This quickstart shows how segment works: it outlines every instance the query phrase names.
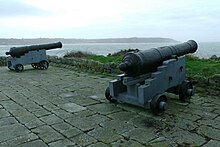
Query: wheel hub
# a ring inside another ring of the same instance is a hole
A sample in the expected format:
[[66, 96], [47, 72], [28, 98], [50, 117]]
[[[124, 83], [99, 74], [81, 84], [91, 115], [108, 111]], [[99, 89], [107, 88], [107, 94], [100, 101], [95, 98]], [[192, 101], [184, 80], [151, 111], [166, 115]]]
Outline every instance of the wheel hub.
[[161, 103], [160, 101], [159, 108], [160, 110], [165, 111], [167, 108], [168, 107], [167, 102], [162, 101]]

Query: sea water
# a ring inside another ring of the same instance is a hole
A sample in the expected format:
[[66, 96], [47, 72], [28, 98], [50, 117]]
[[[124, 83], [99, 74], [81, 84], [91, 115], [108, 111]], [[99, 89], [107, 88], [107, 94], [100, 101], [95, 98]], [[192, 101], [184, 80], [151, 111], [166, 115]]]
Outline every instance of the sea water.
[[[170, 45], [174, 45], [179, 43], [174, 42], [176, 43], [89, 43], [69, 44], [63, 44], [63, 47], [61, 48], [49, 50], [47, 52], [48, 55], [63, 57], [66, 53], [73, 51], [81, 51], [99, 55], [106, 55], [115, 53], [121, 50], [128, 49], [135, 49], [144, 50], [152, 48]], [[199, 42], [198, 45], [198, 49], [194, 55], [199, 57], [202, 58], [209, 58], [213, 55], [220, 57], [220, 42]], [[22, 46], [24, 45], [0, 45], [0, 56], [6, 56], [5, 52], [9, 51], [11, 47], [15, 47]]]

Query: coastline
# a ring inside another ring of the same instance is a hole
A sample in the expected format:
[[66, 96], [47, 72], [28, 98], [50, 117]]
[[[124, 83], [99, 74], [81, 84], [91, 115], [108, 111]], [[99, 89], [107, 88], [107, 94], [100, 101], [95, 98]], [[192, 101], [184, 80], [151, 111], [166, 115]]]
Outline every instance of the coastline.
[[[127, 43], [116, 43], [112, 42], [106, 43], [73, 43], [67, 44], [69, 43], [62, 42], [63, 46], [61, 49], [56, 49], [48, 50], [47, 53], [48, 55], [53, 56], [63, 57], [65, 54], [74, 51], [78, 51], [87, 52], [98, 55], [102, 55], [107, 56], [110, 52], [111, 54], [121, 50], [128, 49], [133, 49], [146, 50], [152, 48], [164, 46], [174, 45], [178, 43], [176, 42], [158, 42], [138, 43], [131, 42]], [[214, 55], [220, 57], [220, 42], [198, 42], [198, 48], [196, 52], [193, 55], [198, 57], [202, 59], [202, 58], [206, 59], [210, 58]], [[31, 44], [33, 45], [36, 43], [31, 42], [30, 43], [17, 45], [0, 45], [0, 56], [5, 56], [5, 52], [7, 52], [12, 47], [27, 46]]]

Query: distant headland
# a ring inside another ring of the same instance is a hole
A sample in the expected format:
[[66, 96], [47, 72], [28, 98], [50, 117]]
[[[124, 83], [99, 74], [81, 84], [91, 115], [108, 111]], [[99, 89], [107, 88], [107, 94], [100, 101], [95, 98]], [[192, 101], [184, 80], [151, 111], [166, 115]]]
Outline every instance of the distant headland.
[[150, 43], [167, 42], [179, 42], [173, 39], [167, 38], [153, 37], [155, 38], [146, 38], [132, 37], [130, 38], [114, 38], [96, 39], [82, 39], [64, 38], [36, 38], [26, 39], [6, 38], [0, 38], [0, 45], [15, 45], [32, 44], [38, 44], [42, 43], [55, 42], [60, 41], [65, 44], [83, 43]]

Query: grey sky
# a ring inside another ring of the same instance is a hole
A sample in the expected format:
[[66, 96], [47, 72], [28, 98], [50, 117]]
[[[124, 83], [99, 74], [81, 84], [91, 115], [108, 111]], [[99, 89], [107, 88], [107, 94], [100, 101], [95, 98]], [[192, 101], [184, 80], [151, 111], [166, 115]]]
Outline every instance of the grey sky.
[[0, 0], [1, 3], [0, 8], [0, 15], [1, 19], [3, 19], [9, 17], [16, 17], [33, 16], [43, 16], [47, 14], [48, 14], [48, 12], [43, 10], [43, 9], [36, 8], [36, 7], [25, 3], [21, 1], [13, 0]]
[[185, 41], [189, 39], [194, 39], [198, 41], [220, 41], [220, 1], [218, 0], [135, 0], [65, 0], [0, 0], [1, 3], [0, 8], [0, 38], [27, 38], [50, 37], [55, 38], [59, 37], [70, 38], [103, 38], [126, 37], [167, 37], [182, 41]]

